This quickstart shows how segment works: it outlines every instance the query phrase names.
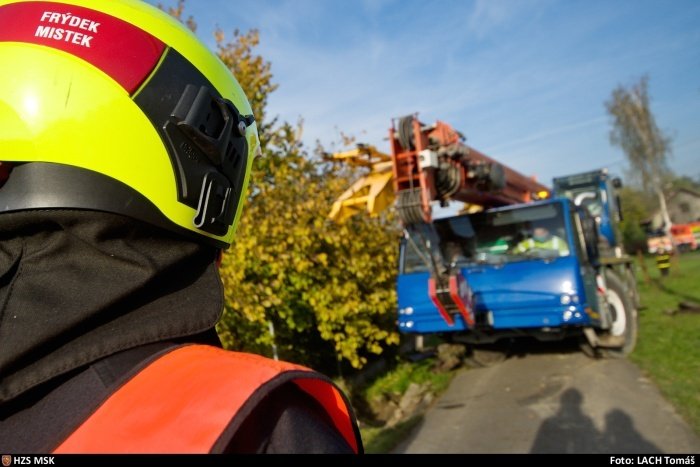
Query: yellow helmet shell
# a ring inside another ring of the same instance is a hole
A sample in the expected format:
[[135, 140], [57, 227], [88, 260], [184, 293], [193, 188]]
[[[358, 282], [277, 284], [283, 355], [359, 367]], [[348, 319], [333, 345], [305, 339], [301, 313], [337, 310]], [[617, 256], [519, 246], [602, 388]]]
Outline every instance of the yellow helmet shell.
[[0, 0], [0, 115], [0, 162], [10, 162], [16, 166], [0, 193], [0, 213], [17, 210], [57, 208], [104, 210], [126, 215], [226, 248], [231, 242], [240, 213], [254, 153], [259, 145], [256, 127], [248, 100], [228, 68], [183, 25], [158, 9], [139, 1], [64, 0], [60, 2]]

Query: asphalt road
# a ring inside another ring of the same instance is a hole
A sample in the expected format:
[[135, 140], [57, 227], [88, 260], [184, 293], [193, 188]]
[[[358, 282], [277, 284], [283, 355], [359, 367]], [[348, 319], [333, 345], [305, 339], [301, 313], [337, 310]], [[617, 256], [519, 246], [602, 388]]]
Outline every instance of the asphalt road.
[[436, 401], [410, 436], [392, 452], [399, 453], [641, 453], [647, 454], [668, 453], [700, 454], [700, 439], [679, 416], [654, 385], [628, 359], [592, 360], [570, 345], [557, 344], [556, 348], [544, 346], [518, 354], [492, 367], [466, 370], [458, 373], [446, 393]]

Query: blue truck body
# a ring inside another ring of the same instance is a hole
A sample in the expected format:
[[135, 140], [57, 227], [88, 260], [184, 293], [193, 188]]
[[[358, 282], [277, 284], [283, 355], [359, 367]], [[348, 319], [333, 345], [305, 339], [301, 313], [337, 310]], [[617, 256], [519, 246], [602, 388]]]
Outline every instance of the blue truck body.
[[[592, 308], [586, 295], [584, 280], [579, 272], [582, 268], [581, 259], [576, 255], [581, 249], [571, 248], [568, 256], [534, 258], [505, 254], [493, 255], [490, 261], [479, 257], [478, 244], [472, 261], [466, 260], [457, 265], [458, 270], [466, 279], [471, 291], [472, 303], [477, 325], [497, 330], [591, 325], [592, 321], [585, 309]], [[415, 267], [409, 272], [404, 264], [397, 282], [399, 314], [398, 325], [402, 332], [419, 334], [464, 331], [469, 331], [468, 325], [459, 314], [455, 314], [455, 323], [450, 325], [437, 312], [428, 292], [430, 273], [427, 267]], [[577, 242], [572, 227], [572, 211], [574, 207], [567, 199], [557, 199], [528, 204], [524, 209], [552, 206], [558, 206], [557, 214], [561, 217], [567, 243], [574, 246]], [[465, 215], [434, 221], [439, 231], [443, 223], [467, 222], [480, 215]], [[519, 205], [485, 211], [487, 215], [522, 211], [523, 207]], [[407, 252], [408, 244], [404, 243], [401, 256], [404, 263]]]
[[[486, 323], [494, 329], [557, 327], [569, 325], [587, 325], [592, 322], [584, 310], [587, 305], [583, 286], [577, 273], [579, 262], [575, 257], [565, 257], [540, 265], [527, 262], [509, 264], [498, 267], [487, 265], [478, 265], [461, 268], [461, 273], [466, 277], [473, 292], [473, 304], [477, 323]], [[399, 328], [403, 332], [419, 334], [461, 331], [468, 331], [467, 324], [459, 314], [453, 326], [448, 325], [437, 312], [429, 296], [427, 287], [429, 275], [426, 271], [400, 275], [398, 282]]]
[[[399, 277], [397, 283], [398, 305], [398, 326], [401, 333], [416, 335], [434, 334], [459, 335], [460, 341], [474, 344], [494, 342], [504, 337], [529, 336], [544, 340], [578, 334], [586, 337], [590, 344], [630, 351], [636, 338], [636, 309], [631, 309], [636, 287], [630, 258], [604, 249], [600, 245], [618, 246], [617, 224], [619, 212], [607, 174], [602, 171], [559, 179], [555, 184], [559, 198], [491, 209], [474, 214], [466, 214], [434, 220], [434, 230], [442, 246], [452, 243], [461, 245], [461, 256], [450, 265], [450, 274], [461, 274], [469, 288], [469, 305], [474, 321], [469, 324], [459, 312], [451, 313], [453, 320], [447, 320], [437, 309], [428, 284], [435, 272], [425, 260], [431, 249], [407, 236], [401, 242]], [[566, 242], [569, 251], [519, 254], [514, 247], [538, 226], [544, 226]], [[442, 255], [447, 260], [450, 252], [443, 248]]]

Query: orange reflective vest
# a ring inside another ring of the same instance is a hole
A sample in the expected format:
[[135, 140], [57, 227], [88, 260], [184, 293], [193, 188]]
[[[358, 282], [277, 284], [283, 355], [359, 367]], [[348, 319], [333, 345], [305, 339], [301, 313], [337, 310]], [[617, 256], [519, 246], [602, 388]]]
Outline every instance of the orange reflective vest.
[[264, 394], [286, 382], [292, 382], [317, 401], [325, 410], [339, 432], [356, 453], [360, 450], [361, 442], [349, 405], [340, 390], [324, 377], [304, 367], [251, 354], [232, 352], [205, 345], [187, 345], [169, 351], [146, 366], [109, 397], [66, 439], [56, 448], [55, 453], [205, 453], [221, 451], [224, 447], [216, 443], [238, 413], [249, 413], [252, 408], [245, 405], [251, 396]]

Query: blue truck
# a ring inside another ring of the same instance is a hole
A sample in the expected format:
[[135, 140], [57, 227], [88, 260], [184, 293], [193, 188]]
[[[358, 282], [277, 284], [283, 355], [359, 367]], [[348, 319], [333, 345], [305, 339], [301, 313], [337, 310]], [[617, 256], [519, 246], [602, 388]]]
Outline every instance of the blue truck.
[[[605, 169], [553, 179], [553, 190], [466, 145], [464, 136], [444, 121], [426, 125], [415, 114], [392, 120], [388, 138], [392, 154], [381, 154], [373, 148], [361, 145], [354, 151], [333, 155], [341, 161], [354, 156], [353, 164], [372, 168], [363, 183], [355, 183], [336, 203], [330, 217], [340, 219], [355, 215], [365, 204], [370, 215], [391, 204], [390, 197], [395, 197], [394, 205], [404, 232], [401, 242], [398, 281], [398, 329], [406, 336], [436, 335], [471, 346], [475, 354], [493, 344], [523, 335], [547, 341], [572, 336], [580, 338], [582, 349], [591, 356], [624, 356], [631, 352], [636, 343], [638, 297], [632, 259], [623, 252], [618, 226], [622, 216], [616, 191], [621, 185], [618, 179], [611, 178]], [[464, 214], [435, 219], [433, 208], [438, 204], [444, 207], [453, 201], [464, 203]]]
[[[598, 357], [625, 356], [633, 350], [636, 342], [638, 297], [632, 259], [623, 252], [618, 226], [621, 217], [616, 189], [620, 186], [619, 180], [610, 178], [605, 169], [554, 179], [552, 196], [545, 199], [496, 207], [479, 212], [432, 220], [430, 224], [414, 225], [407, 229], [400, 243], [400, 261], [397, 285], [399, 331], [407, 335], [422, 336], [436, 334], [448, 340], [469, 345], [476, 352], [502, 340], [526, 336], [543, 341], [578, 337], [586, 354]], [[557, 241], [539, 244], [533, 240], [533, 234], [544, 230]]]

